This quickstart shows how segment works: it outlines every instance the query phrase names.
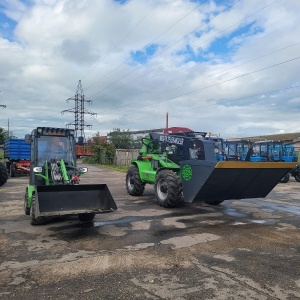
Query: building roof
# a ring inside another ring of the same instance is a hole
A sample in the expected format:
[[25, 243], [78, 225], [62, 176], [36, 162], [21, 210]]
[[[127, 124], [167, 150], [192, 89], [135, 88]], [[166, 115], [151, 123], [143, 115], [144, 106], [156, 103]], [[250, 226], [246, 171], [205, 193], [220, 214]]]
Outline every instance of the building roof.
[[246, 139], [252, 141], [272, 140], [277, 141], [293, 142], [300, 141], [300, 133], [298, 132], [296, 133], [289, 133], [279, 134], [267, 135], [248, 137], [243, 137], [243, 139]]

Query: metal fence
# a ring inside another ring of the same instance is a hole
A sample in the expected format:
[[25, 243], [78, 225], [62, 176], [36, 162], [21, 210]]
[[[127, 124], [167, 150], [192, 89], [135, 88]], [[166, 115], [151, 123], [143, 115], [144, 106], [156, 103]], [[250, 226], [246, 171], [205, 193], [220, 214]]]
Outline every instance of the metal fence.
[[118, 166], [122, 166], [126, 165], [126, 166], [130, 164], [130, 160], [132, 159], [136, 159], [139, 154], [139, 149], [117, 149], [116, 151], [115, 160], [115, 164]]

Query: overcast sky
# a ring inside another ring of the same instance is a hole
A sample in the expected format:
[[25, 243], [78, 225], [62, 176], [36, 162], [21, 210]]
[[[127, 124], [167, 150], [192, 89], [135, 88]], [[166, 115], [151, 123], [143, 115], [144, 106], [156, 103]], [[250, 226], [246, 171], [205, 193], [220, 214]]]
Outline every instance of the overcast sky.
[[75, 114], [61, 111], [75, 109], [75, 101], [65, 101], [74, 97], [80, 79], [86, 100], [85, 111], [97, 114], [84, 114], [85, 123], [92, 125], [92, 129], [85, 128], [85, 136], [89, 137], [98, 132], [103, 136], [115, 128], [134, 130], [143, 130], [166, 127], [166, 112], [169, 116], [169, 126], [187, 127], [193, 130], [212, 132], [227, 138], [290, 132], [300, 132], [300, 33], [299, 18], [300, 0], [219, 0], [213, 1], [183, 0], [0, 0], [0, 104], [7, 106], [0, 109], [0, 127], [6, 127], [9, 119], [11, 129], [16, 136], [22, 138], [34, 128], [40, 126], [66, 127], [66, 123], [75, 123]]

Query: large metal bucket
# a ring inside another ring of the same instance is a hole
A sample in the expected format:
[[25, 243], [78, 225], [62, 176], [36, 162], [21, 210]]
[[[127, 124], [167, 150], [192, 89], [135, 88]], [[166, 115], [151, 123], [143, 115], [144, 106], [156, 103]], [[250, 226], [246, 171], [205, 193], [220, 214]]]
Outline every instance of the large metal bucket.
[[35, 217], [45, 216], [65, 215], [87, 213], [94, 213], [111, 212], [118, 209], [106, 184], [94, 184], [92, 185], [63, 185], [41, 186], [36, 186], [35, 201]]
[[182, 181], [184, 201], [189, 203], [203, 201], [219, 201], [233, 199], [258, 198], [266, 197], [269, 193], [279, 182], [297, 163], [275, 162], [255, 162], [233, 161], [226, 161], [217, 163], [197, 160], [189, 160], [180, 162], [181, 168], [181, 181]]

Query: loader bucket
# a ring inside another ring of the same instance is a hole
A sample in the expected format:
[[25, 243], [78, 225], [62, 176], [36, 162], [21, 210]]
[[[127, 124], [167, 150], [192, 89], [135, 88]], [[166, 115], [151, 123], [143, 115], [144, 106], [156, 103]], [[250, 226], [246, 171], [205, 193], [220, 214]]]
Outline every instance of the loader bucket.
[[118, 209], [106, 184], [92, 184], [90, 185], [63, 185], [41, 186], [36, 186], [35, 201], [35, 217], [42, 216], [49, 216], [68, 215], [86, 213], [92, 213], [111, 212]]
[[190, 203], [204, 201], [209, 203], [211, 201], [220, 201], [232, 199], [259, 198], [266, 197], [268, 194], [279, 182], [297, 163], [275, 162], [256, 162], [234, 161], [212, 162], [196, 160], [188, 160], [180, 163], [181, 167], [181, 179], [183, 190], [184, 202]]

